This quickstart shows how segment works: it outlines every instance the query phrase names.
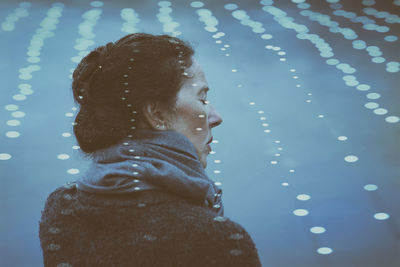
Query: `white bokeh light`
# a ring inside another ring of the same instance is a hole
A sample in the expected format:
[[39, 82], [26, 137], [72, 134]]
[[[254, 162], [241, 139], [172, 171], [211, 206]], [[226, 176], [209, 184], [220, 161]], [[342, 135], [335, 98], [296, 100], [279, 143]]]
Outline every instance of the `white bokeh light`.
[[374, 218], [378, 220], [386, 220], [390, 218], [389, 214], [385, 213], [376, 213], [375, 215], [374, 213]]
[[317, 251], [318, 253], [324, 255], [330, 254], [334, 251], [330, 248], [328, 247], [320, 247], [322, 248], [318, 248]]
[[378, 186], [374, 184], [368, 184], [364, 186], [364, 189], [367, 191], [374, 191], [378, 189]]
[[79, 169], [73, 168], [70, 169], [69, 170], [68, 168], [67, 173], [70, 174], [74, 175], [79, 173], [80, 172]]
[[307, 194], [300, 194], [295, 197], [299, 200], [304, 201], [309, 200], [311, 197]]
[[315, 226], [311, 228], [310, 227], [310, 232], [314, 233], [315, 234], [320, 234], [325, 232], [327, 230], [323, 227], [319, 226]]
[[0, 153], [0, 160], [8, 160], [12, 158], [12, 156], [10, 154], [6, 153]]
[[354, 155], [349, 155], [344, 158], [345, 160], [346, 161], [350, 163], [352, 163], [358, 161], [358, 157]]
[[297, 216], [305, 216], [309, 214], [309, 211], [305, 209], [297, 209], [293, 211], [293, 214]]
[[65, 160], [70, 158], [71, 157], [67, 154], [61, 154], [57, 155], [57, 158], [61, 160]]

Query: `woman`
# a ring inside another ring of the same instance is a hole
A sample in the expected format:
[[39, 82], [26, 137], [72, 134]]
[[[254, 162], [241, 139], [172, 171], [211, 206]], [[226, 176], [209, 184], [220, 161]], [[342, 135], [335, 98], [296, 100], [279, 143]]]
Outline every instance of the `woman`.
[[240, 225], [223, 216], [222, 191], [206, 176], [207, 157], [212, 139], [211, 129], [221, 124], [222, 119], [206, 98], [208, 87], [203, 71], [193, 56], [194, 52], [190, 45], [177, 38], [165, 35], [158, 36], [140, 33], [125, 36], [118, 41], [95, 49], [80, 62], [73, 74], [73, 93], [75, 102], [81, 106], [74, 123], [74, 133], [82, 151], [92, 160], [91, 166], [81, 178], [56, 189], [47, 199], [40, 224], [39, 231], [45, 266], [260, 266], [257, 250], [250, 236]]

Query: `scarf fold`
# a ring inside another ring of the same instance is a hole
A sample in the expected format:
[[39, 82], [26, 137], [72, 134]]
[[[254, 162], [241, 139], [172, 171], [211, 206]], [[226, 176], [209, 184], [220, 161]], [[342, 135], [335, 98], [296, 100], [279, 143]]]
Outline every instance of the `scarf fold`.
[[125, 139], [119, 144], [97, 151], [93, 153], [93, 161], [84, 175], [76, 181], [79, 189], [90, 193], [109, 194], [133, 194], [140, 191], [149, 190], [165, 190], [173, 193], [215, 210], [219, 215], [223, 217], [222, 191], [207, 175], [199, 159], [193, 144], [185, 135], [172, 130], [160, 131], [149, 129], [135, 129], [132, 139]]

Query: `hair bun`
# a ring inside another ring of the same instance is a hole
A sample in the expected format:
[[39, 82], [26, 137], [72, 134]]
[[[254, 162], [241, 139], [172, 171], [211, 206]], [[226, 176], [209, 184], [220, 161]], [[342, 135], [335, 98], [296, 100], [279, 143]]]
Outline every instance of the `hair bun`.
[[100, 55], [99, 62], [101, 64], [106, 61], [109, 57], [111, 57], [114, 45], [114, 43], [112, 42], [110, 42], [105, 45], [98, 48], [99, 50]]
[[111, 56], [112, 50], [114, 43], [110, 42], [105, 45], [98, 47], [94, 50], [84, 57], [75, 70], [73, 74], [73, 80], [74, 78], [73, 87], [73, 92], [75, 101], [82, 105], [86, 103], [88, 99], [91, 81], [95, 74], [104, 69], [103, 62], [106, 62], [107, 58]]

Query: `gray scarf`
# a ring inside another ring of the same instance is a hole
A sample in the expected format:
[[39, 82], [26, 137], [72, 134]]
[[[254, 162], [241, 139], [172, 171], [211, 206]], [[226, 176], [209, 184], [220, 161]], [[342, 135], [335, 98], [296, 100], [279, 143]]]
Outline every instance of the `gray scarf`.
[[184, 135], [172, 130], [160, 131], [149, 129], [135, 129], [132, 139], [127, 139], [119, 144], [97, 151], [93, 153], [93, 161], [86, 172], [77, 182], [79, 189], [90, 193], [109, 194], [134, 194], [139, 191], [150, 190], [166, 190], [211, 208], [216, 211], [218, 215], [223, 216], [222, 191], [206, 174], [197, 154], [193, 143]]

